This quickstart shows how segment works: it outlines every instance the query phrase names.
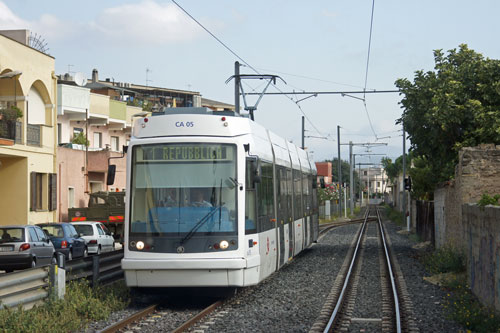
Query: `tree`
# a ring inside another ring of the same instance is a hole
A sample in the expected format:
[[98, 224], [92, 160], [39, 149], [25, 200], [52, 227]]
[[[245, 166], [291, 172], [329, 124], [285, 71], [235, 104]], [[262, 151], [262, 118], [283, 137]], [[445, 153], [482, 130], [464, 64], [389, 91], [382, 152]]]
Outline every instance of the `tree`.
[[403, 113], [397, 124], [403, 123], [411, 143], [410, 148], [419, 159], [419, 176], [434, 186], [439, 182], [448, 180], [454, 176], [454, 168], [458, 160], [458, 152], [462, 147], [475, 146], [481, 143], [489, 143], [500, 144], [500, 61], [486, 58], [461, 44], [458, 51], [454, 49], [449, 51], [446, 57], [441, 50], [434, 51], [435, 65], [434, 71], [416, 71], [413, 83], [407, 79], [398, 79], [395, 84], [400, 89], [403, 96], [401, 103]]
[[84, 133], [82, 132], [78, 132], [73, 138], [71, 142], [74, 144], [79, 144], [87, 146], [89, 146], [89, 142], [86, 137]]

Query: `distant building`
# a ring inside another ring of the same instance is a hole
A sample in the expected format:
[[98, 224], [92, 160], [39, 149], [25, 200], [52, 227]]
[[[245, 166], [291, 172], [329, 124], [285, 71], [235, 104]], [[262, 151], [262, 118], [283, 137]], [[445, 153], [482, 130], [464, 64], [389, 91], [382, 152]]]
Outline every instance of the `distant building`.
[[[102, 81], [98, 80], [98, 71], [94, 69], [91, 80], [83, 86], [77, 86], [72, 76], [67, 74], [60, 76], [58, 83], [58, 104], [57, 108], [58, 138], [57, 160], [61, 192], [59, 221], [68, 221], [68, 208], [87, 206], [90, 193], [101, 191], [125, 191], [126, 183], [126, 160], [123, 146], [128, 145], [135, 116], [140, 117], [156, 112], [161, 112], [165, 107], [206, 106], [214, 110], [235, 110], [232, 105], [201, 98], [200, 93], [166, 88], [145, 86], [128, 83], [114, 82], [109, 79]], [[108, 164], [116, 164], [116, 175], [114, 184], [110, 186], [106, 185]], [[88, 140], [88, 149], [83, 145]], [[80, 144], [74, 141], [79, 139]]]
[[371, 197], [374, 193], [378, 193], [382, 194], [385, 193], [389, 193], [393, 190], [388, 182], [388, 178], [383, 167], [372, 167], [370, 168], [362, 168], [359, 170], [360, 174], [360, 179], [361, 187], [365, 193], [369, 193]]
[[332, 182], [332, 163], [330, 162], [315, 162], [317, 170], [317, 180], [319, 185], [321, 183], [321, 179], [323, 179], [325, 185], [331, 184]]

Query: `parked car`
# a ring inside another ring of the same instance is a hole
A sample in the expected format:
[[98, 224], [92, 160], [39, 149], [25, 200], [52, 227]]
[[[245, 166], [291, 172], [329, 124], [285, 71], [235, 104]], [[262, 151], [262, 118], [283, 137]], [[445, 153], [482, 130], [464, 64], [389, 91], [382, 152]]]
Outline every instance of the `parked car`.
[[102, 252], [114, 251], [114, 237], [104, 224], [100, 222], [86, 221], [81, 222], [73, 222], [71, 223], [75, 228], [81, 238], [85, 240], [89, 253], [98, 254]]
[[44, 233], [40, 227], [32, 225], [12, 225], [8, 226], [0, 226], [0, 270], [4, 270], [8, 272], [15, 270], [47, 265], [55, 262], [55, 250], [53, 245], [49, 238]]
[[66, 260], [72, 260], [73, 258], [84, 257], [88, 256], [88, 250], [84, 239], [79, 236], [74, 226], [69, 223], [43, 223], [37, 225], [47, 234], [54, 245], [56, 252], [61, 252], [66, 256]]

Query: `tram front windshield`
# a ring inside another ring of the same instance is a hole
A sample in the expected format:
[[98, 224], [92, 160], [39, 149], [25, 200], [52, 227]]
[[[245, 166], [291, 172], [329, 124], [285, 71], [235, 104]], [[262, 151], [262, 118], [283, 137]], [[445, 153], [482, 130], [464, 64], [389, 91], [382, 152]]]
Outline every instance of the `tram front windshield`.
[[132, 152], [130, 223], [130, 235], [184, 236], [217, 234], [232, 235], [237, 233], [236, 215], [237, 184], [236, 177], [236, 146], [231, 144], [197, 143], [169, 143], [134, 146]]

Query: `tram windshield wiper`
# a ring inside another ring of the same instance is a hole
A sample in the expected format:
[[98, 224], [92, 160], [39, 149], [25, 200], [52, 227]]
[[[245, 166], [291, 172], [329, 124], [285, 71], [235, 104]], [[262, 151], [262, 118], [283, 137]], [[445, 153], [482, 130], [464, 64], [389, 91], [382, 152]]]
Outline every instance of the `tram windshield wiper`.
[[215, 214], [215, 212], [221, 208], [220, 206], [215, 206], [217, 207], [212, 207], [212, 210], [211, 210], [197, 222], [189, 232], [184, 236], [180, 242], [181, 245], [191, 238], [198, 229]]

